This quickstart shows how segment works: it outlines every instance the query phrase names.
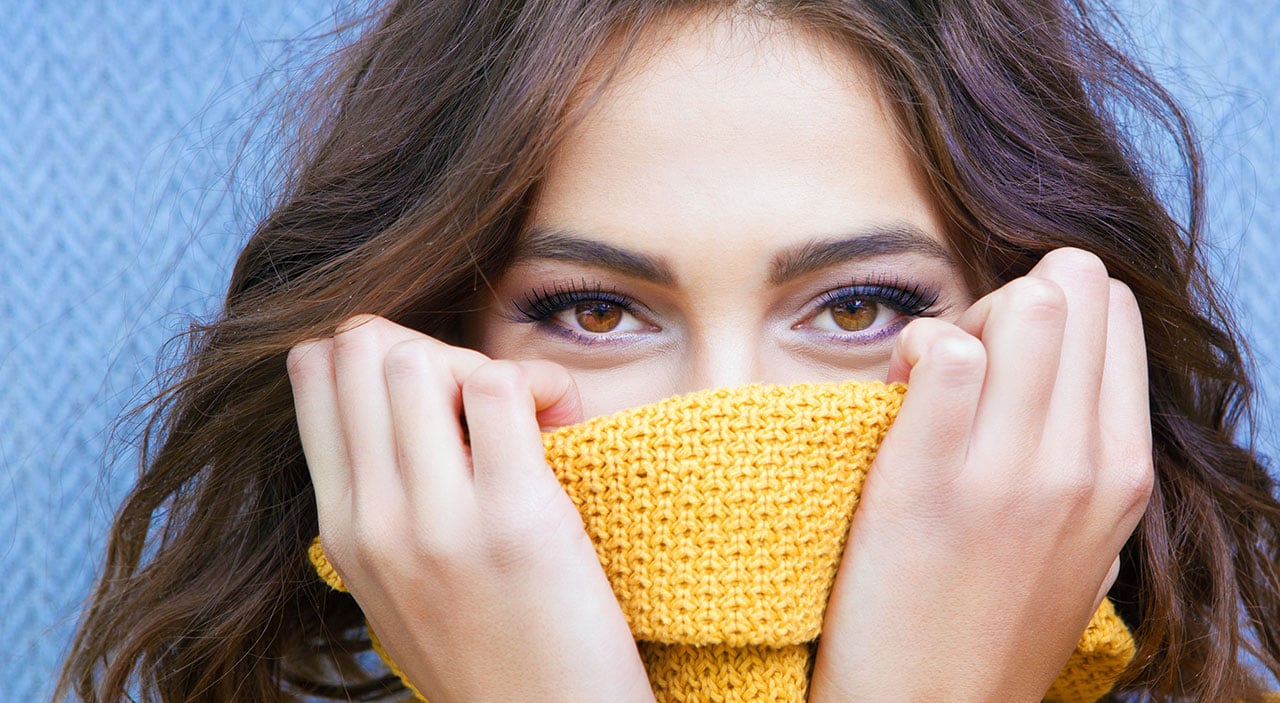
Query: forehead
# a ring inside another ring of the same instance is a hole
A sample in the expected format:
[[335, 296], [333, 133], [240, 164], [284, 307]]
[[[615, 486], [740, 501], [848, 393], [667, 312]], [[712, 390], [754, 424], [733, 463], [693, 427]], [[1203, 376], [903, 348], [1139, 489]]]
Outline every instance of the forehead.
[[860, 229], [906, 225], [941, 237], [942, 229], [919, 169], [890, 117], [871, 71], [854, 52], [787, 22], [729, 13], [673, 17], [643, 34], [554, 155], [531, 212], [530, 226], [570, 230], [664, 256], [697, 254], [697, 246], [753, 251], [776, 250], [803, 240], [839, 236]]

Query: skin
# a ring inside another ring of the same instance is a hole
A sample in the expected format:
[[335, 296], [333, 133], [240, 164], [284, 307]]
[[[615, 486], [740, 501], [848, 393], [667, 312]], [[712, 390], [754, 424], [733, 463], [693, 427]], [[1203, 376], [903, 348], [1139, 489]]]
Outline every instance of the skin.
[[[432, 702], [497, 700], [652, 700], [637, 652], [574, 509], [543, 461], [539, 429], [705, 387], [852, 378], [909, 380], [905, 403], [867, 479], [826, 616], [809, 700], [1040, 700], [1114, 577], [1116, 556], [1141, 515], [1153, 479], [1143, 340], [1137, 303], [1092, 254], [1071, 249], [1050, 253], [1030, 274], [980, 298], [967, 288], [928, 190], [878, 96], [872, 74], [852, 55], [788, 26], [721, 17], [676, 20], [646, 40], [549, 165], [515, 263], [494, 285], [487, 310], [472, 321], [473, 350], [450, 346], [379, 318], [353, 318], [332, 338], [300, 344], [288, 358], [301, 434], [316, 490], [322, 541], [339, 572], [396, 661]], [[923, 291], [927, 309], [905, 311], [885, 290]]]

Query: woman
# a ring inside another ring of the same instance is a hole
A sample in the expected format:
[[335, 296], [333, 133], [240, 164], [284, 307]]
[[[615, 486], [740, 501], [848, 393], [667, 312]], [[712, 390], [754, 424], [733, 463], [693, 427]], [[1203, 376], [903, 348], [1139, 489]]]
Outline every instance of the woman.
[[[187, 365], [155, 405], [147, 470], [117, 518], [107, 568], [66, 668], [65, 685], [86, 699], [119, 700], [132, 686], [159, 700], [291, 700], [303, 695], [375, 698], [396, 687], [360, 666], [369, 627], [429, 700], [627, 700], [652, 696], [629, 632], [569, 501], [541, 462], [538, 430], [695, 388], [859, 377], [910, 381], [902, 410], [871, 472], [828, 607], [809, 700], [1038, 700], [1101, 598], [1110, 593], [1140, 647], [1116, 695], [1247, 701], [1262, 694], [1246, 653], [1280, 674], [1276, 488], [1256, 457], [1232, 440], [1251, 391], [1233, 330], [1196, 253], [1202, 213], [1197, 151], [1183, 118], [1162, 90], [1103, 40], [1082, 4], [944, 0], [936, 3], [400, 2], [377, 13], [302, 107], [295, 168], [238, 262], [222, 318], [193, 334]], [[1191, 221], [1184, 228], [1165, 211], [1110, 109], [1124, 103], [1170, 130], [1187, 163]], [[317, 531], [355, 598], [327, 591], [302, 554]], [[1013, 625], [989, 629], [993, 613]]]

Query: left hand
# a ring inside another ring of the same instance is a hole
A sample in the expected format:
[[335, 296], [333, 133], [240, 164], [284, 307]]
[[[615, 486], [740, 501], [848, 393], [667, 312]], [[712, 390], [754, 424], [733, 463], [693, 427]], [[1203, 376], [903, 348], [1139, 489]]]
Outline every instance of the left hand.
[[1027, 275], [978, 300], [954, 325], [933, 318], [914, 321], [900, 334], [888, 380], [911, 380], [898, 417], [887, 434], [865, 484], [826, 614], [811, 689], [810, 701], [1038, 701], [1049, 688], [1116, 575], [1117, 555], [1142, 516], [1154, 478], [1145, 351], [1140, 315], [1133, 294], [1087, 252], [1065, 249], [1051, 252]]

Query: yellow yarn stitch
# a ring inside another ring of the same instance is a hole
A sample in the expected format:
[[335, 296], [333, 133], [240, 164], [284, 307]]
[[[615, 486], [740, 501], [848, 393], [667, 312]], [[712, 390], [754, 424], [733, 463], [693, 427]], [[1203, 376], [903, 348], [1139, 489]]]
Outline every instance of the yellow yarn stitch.
[[[715, 389], [676, 397], [543, 434], [547, 460], [578, 509], [633, 632], [659, 702], [701, 701], [802, 703], [806, 699], [812, 652], [865, 473], [898, 409], [905, 387], [870, 381]], [[1065, 703], [1092, 702], [1104, 695], [1135, 653], [1133, 641], [1108, 600], [1103, 602], [1045, 700]], [[334, 588], [345, 590], [316, 539], [308, 553], [320, 576]], [[394, 673], [405, 679], [397, 666], [376, 646]]]

